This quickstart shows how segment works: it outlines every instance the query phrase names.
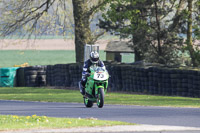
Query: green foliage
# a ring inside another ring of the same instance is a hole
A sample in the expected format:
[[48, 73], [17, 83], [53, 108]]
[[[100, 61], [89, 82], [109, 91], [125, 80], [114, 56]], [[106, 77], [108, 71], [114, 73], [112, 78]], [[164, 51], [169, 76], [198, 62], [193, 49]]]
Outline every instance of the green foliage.
[[193, 31], [195, 40], [200, 40], [200, 0], [195, 0], [197, 1], [194, 0], [194, 4], [193, 13], [194, 17], [193, 22]]
[[[193, 54], [195, 61], [195, 63], [198, 65], [195, 67], [200, 66], [200, 50], [199, 46], [194, 45], [192, 49], [193, 49]], [[189, 54], [189, 50], [192, 48], [188, 45], [186, 46], [185, 47], [184, 45], [183, 50], [188, 52]], [[189, 62], [191, 62], [187, 65], [189, 66], [193, 66], [190, 58]], [[191, 58], [191, 55], [190, 56]]]
[[180, 4], [175, 0], [169, 0], [171, 1], [163, 0], [154, 1], [152, 0], [128, 0], [124, 1], [118, 0], [110, 1], [110, 7], [107, 12], [103, 16], [103, 20], [100, 20], [99, 26], [116, 35], [120, 35], [121, 38], [129, 38], [133, 43], [133, 49], [135, 50], [136, 56], [134, 57], [141, 57], [140, 60], [146, 60], [152, 62], [156, 62], [164, 64], [174, 64], [178, 58], [178, 54], [175, 54], [180, 47], [180, 44], [182, 44], [182, 38], [179, 38], [178, 34], [176, 30], [170, 25], [175, 25], [174, 19], [175, 15], [172, 16], [177, 9], [176, 8]]
[[180, 20], [180, 26], [179, 33], [187, 35], [187, 41], [185, 42], [187, 46], [183, 46], [183, 49], [189, 52], [190, 58], [191, 59], [190, 62], [192, 62], [188, 65], [196, 67], [200, 65], [200, 62], [199, 57], [200, 59], [199, 50], [200, 50], [199, 47], [195, 43], [199, 41], [196, 41], [200, 39], [200, 10], [199, 0], [188, 0], [187, 3], [186, 8], [182, 10]]

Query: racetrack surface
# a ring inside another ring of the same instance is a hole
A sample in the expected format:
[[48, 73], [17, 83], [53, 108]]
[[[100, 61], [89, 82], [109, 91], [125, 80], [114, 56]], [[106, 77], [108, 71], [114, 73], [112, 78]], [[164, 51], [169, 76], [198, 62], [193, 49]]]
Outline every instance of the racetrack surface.
[[163, 125], [183, 126], [192, 127], [200, 127], [200, 108], [183, 108], [161, 107], [138, 106], [115, 105], [106, 105], [102, 108], [98, 108], [95, 103], [93, 108], [85, 108], [84, 104], [74, 103], [61, 103], [39, 102], [32, 102], [14, 101], [10, 101], [0, 100], [0, 115], [18, 115], [29, 116], [35, 114], [39, 116], [60, 117], [64, 117], [77, 118], [79, 117], [84, 118], [88, 118], [92, 117], [97, 118], [103, 120], [113, 120], [122, 121], [140, 124]]

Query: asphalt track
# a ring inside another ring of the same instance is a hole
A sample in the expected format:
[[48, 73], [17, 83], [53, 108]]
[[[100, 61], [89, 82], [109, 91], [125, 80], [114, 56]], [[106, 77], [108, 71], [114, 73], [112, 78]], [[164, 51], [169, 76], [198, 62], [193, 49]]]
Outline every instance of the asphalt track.
[[178, 108], [164, 107], [136, 106], [114, 105], [106, 105], [102, 108], [98, 108], [95, 103], [93, 108], [85, 108], [84, 104], [74, 103], [59, 103], [37, 102], [32, 102], [14, 101], [10, 101], [0, 100], [0, 115], [14, 115], [29, 116], [35, 114], [39, 116], [59, 117], [82, 118], [88, 118], [92, 117], [97, 118], [103, 120], [113, 120], [122, 121], [140, 124], [163, 125], [179, 126], [196, 127], [200, 127], [200, 108]]

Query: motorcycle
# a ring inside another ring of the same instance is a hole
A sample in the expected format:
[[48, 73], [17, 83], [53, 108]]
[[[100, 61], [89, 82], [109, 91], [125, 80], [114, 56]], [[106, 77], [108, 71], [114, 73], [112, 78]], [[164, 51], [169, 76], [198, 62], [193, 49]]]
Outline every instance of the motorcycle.
[[[107, 91], [109, 75], [107, 70], [106, 70], [101, 67], [95, 66], [91, 66], [90, 69], [91, 74], [87, 77], [87, 81], [85, 87], [85, 95], [83, 96], [84, 100], [84, 102], [85, 106], [89, 108], [93, 106], [93, 102], [94, 103], [96, 102], [98, 107], [101, 108], [103, 107], [104, 103], [104, 98], [105, 94]], [[81, 84], [79, 81], [79, 89]]]

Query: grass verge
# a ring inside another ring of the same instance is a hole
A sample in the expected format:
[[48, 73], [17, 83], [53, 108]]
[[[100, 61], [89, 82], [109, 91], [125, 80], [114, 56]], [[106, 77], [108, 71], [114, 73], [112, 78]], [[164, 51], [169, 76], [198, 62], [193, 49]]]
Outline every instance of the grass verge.
[[[1, 87], [0, 90], [0, 99], [5, 100], [16, 100], [31, 101], [35, 101], [56, 102], [70, 102], [83, 103], [83, 99], [82, 96], [78, 90], [68, 90], [56, 89], [42, 88], [22, 87], [17, 87], [11, 88], [5, 87]], [[163, 96], [143, 95], [130, 94], [112, 93], [107, 93], [105, 99], [105, 104], [114, 104], [131, 105], [152, 106], [160, 106], [181, 107], [191, 107], [200, 108], [200, 98], [177, 97], [167, 96]]]
[[94, 118], [83, 119], [79, 118], [75, 119], [76, 118], [57, 118], [42, 116], [33, 115], [31, 116], [25, 116], [7, 115], [0, 115], [0, 131], [3, 130], [8, 130], [27, 129], [34, 129], [57, 128], [63, 128], [82, 127], [88, 127], [101, 126], [105, 126], [124, 125], [135, 125], [131, 123], [129, 123], [116, 121], [112, 121], [98, 120]]

